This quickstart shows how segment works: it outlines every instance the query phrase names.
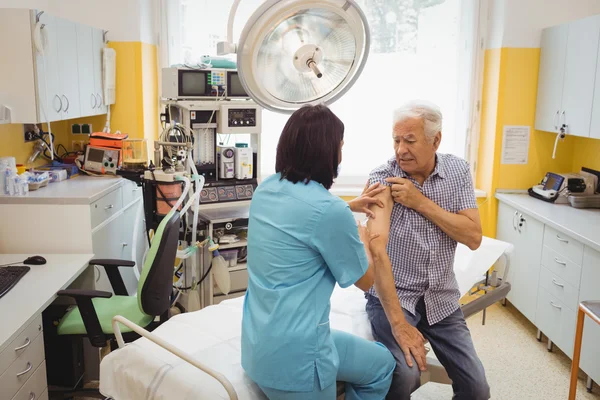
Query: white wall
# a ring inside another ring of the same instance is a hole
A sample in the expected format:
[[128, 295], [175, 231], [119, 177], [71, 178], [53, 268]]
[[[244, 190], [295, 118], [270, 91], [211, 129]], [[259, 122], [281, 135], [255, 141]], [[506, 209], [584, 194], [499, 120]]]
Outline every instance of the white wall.
[[91, 26], [109, 31], [107, 35], [107, 40], [118, 41], [142, 41], [147, 43], [156, 44], [156, 24], [154, 20], [154, 8], [158, 2], [157, 0], [0, 0], [0, 8], [27, 8], [44, 10], [56, 16], [82, 23]]
[[487, 48], [513, 47], [522, 48], [535, 48], [540, 47], [541, 33], [544, 28], [568, 22], [596, 14], [600, 14], [600, 0], [490, 0], [490, 16], [488, 20], [488, 33]]

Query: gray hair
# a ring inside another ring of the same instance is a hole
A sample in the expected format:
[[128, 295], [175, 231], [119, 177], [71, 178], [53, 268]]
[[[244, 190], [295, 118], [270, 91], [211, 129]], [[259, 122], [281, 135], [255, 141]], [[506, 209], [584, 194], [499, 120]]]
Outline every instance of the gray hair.
[[442, 113], [438, 106], [430, 102], [422, 100], [413, 100], [396, 109], [393, 114], [393, 126], [409, 118], [421, 118], [424, 123], [424, 129], [427, 140], [432, 141], [436, 134], [442, 130]]

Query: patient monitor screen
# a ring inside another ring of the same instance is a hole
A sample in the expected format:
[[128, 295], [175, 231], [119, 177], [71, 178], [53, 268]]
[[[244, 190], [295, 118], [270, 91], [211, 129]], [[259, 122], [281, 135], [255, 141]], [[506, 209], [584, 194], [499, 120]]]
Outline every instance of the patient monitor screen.
[[229, 75], [228, 90], [228, 95], [234, 97], [246, 97], [247, 95], [241, 83], [238, 73], [230, 73]]
[[96, 162], [100, 163], [103, 161], [104, 151], [100, 149], [96, 149], [90, 147], [88, 152], [88, 156], [87, 159], [92, 162]]
[[190, 71], [186, 71], [181, 73], [180, 94], [183, 96], [202, 96], [206, 94], [207, 76], [206, 72]]

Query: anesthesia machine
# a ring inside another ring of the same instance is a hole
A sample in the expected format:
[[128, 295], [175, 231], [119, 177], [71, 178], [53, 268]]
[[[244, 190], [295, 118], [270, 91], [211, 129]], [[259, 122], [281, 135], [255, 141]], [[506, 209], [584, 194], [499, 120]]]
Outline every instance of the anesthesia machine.
[[[144, 171], [144, 198], [147, 229], [156, 229], [162, 218], [174, 207], [187, 209], [181, 231], [180, 250], [175, 268], [174, 285], [178, 293], [174, 302], [181, 311], [193, 311], [226, 299], [243, 295], [246, 289], [248, 276], [245, 265], [249, 206], [260, 175], [260, 136], [262, 124], [262, 108], [249, 98], [239, 81], [237, 71], [220, 69], [164, 68], [163, 73], [163, 103], [165, 110], [161, 117], [164, 129], [154, 147], [153, 168]], [[189, 198], [188, 205], [183, 206], [185, 197]]]

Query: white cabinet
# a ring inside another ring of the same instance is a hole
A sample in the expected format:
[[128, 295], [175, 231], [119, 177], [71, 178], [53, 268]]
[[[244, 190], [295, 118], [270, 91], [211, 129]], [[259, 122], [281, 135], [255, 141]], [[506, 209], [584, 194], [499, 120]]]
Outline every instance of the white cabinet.
[[594, 97], [594, 84], [596, 77], [598, 47], [600, 39], [600, 16], [592, 16], [571, 23], [549, 28], [543, 31], [542, 37], [535, 126], [537, 130], [556, 132], [565, 124], [567, 133], [576, 136], [589, 137]]
[[56, 18], [59, 74], [60, 96], [63, 101], [62, 114], [62, 119], [69, 119], [81, 117], [81, 112], [79, 96], [78, 61], [76, 24], [67, 20]]
[[563, 85], [565, 70], [565, 63], [568, 34], [568, 25], [561, 25], [545, 29], [542, 33], [538, 87], [535, 127], [538, 130], [552, 132], [558, 132], [563, 89]]
[[[102, 98], [102, 62], [101, 53], [103, 45], [102, 30], [90, 28], [37, 10], [17, 9], [0, 9], [0, 51], [4, 58], [12, 62], [0, 64], [0, 91], [11, 109], [11, 123], [28, 123], [64, 120], [107, 113]], [[39, 16], [39, 24], [35, 21]]]
[[107, 107], [104, 103], [102, 82], [102, 49], [104, 46], [104, 40], [103, 31], [100, 29], [92, 29], [92, 39], [93, 57], [94, 73], [93, 77], [95, 90], [94, 93], [96, 100], [95, 114], [105, 114], [107, 111]]
[[[43, 13], [40, 17], [40, 21], [44, 26], [46, 41], [37, 42], [44, 44], [39, 48], [33, 40], [35, 58], [38, 92], [39, 121], [54, 121], [62, 119], [62, 100], [60, 96], [59, 70], [58, 53], [58, 29], [57, 18], [47, 13]], [[24, 120], [21, 122], [33, 122]]]
[[[498, 211], [497, 238], [514, 245], [508, 280], [512, 286], [511, 292], [507, 295], [508, 300], [570, 358], [573, 354], [578, 302], [586, 300], [600, 300], [600, 291], [598, 287], [600, 280], [600, 253], [575, 239], [576, 231], [547, 225], [525, 214], [518, 209], [519, 203], [507, 204], [501, 200]], [[600, 327], [586, 316], [582, 346], [580, 367], [593, 381], [600, 382]]]
[[508, 279], [512, 286], [507, 298], [517, 309], [531, 321], [535, 322], [542, 245], [544, 225], [538, 221], [505, 204], [499, 203], [497, 239], [516, 245], [511, 260], [511, 266]]
[[600, 30], [600, 16], [593, 16], [567, 24], [569, 28], [565, 66], [565, 74], [563, 87], [561, 121], [568, 126], [567, 133], [577, 136], [589, 137], [593, 98], [594, 98], [594, 83], [596, 75], [597, 58]]
[[95, 81], [93, 39], [93, 28], [81, 24], [77, 24], [77, 49], [78, 63], [79, 95], [79, 99], [82, 115], [94, 115], [96, 111], [97, 101], [96, 96]]

